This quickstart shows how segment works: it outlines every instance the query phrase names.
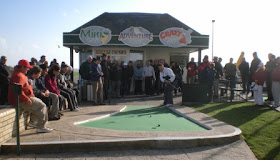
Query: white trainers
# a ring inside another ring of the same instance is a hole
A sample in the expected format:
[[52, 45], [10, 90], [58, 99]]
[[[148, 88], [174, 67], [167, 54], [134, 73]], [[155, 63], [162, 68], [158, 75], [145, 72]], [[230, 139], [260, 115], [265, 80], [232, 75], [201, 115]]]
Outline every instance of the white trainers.
[[172, 104], [166, 104], [165, 107], [172, 107]]
[[48, 133], [52, 131], [53, 129], [45, 127], [46, 128], [39, 128], [35, 131], [38, 133]]

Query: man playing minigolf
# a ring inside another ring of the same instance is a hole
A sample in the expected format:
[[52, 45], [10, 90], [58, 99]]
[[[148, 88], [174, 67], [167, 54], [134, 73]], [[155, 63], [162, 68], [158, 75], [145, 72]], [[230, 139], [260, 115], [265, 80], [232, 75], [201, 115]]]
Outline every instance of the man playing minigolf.
[[164, 104], [167, 108], [168, 107], [172, 106], [173, 102], [173, 93], [172, 93], [174, 88], [174, 84], [173, 84], [175, 79], [175, 75], [171, 69], [169, 68], [164, 67], [164, 65], [162, 64], [158, 64], [158, 67], [160, 71], [160, 79], [164, 84], [165, 82], [164, 97], [164, 101], [163, 106]]

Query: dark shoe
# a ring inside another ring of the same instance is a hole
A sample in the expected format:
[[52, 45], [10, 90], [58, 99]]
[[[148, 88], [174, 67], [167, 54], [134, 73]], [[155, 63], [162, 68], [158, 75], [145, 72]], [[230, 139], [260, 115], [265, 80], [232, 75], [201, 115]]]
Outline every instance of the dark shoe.
[[58, 112], [59, 117], [60, 116], [63, 116], [64, 114], [60, 112]]
[[107, 105], [105, 103], [101, 103], [98, 105]]
[[59, 120], [61, 118], [59, 117], [51, 117], [53, 118], [49, 118], [48, 121], [52, 121]]

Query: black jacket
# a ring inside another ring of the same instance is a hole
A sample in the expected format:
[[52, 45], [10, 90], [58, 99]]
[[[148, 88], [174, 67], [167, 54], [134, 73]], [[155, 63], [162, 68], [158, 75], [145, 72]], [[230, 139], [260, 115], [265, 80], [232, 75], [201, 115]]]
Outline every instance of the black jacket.
[[245, 77], [248, 76], [249, 78], [249, 63], [247, 62], [242, 62], [239, 66], [240, 74], [241, 72], [241, 77]]
[[86, 60], [85, 63], [84, 61], [80, 67], [79, 74], [80, 74], [82, 79], [86, 80], [90, 80], [91, 78], [91, 63], [88, 63]]
[[10, 72], [7, 66], [2, 64], [0, 64], [0, 86], [7, 86], [9, 84], [9, 80]]

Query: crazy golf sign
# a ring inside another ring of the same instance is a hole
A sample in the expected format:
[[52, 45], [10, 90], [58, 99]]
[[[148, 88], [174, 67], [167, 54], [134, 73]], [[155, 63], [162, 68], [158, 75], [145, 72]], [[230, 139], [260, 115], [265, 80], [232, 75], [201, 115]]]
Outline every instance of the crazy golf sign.
[[186, 30], [182, 28], [172, 27], [174, 28], [169, 28], [164, 30], [160, 32], [159, 37], [159, 38], [162, 43], [163, 44], [167, 46], [175, 48], [187, 46], [187, 44], [190, 44], [192, 42], [191, 37], [192, 30], [190, 30], [190, 29], [186, 31]]

